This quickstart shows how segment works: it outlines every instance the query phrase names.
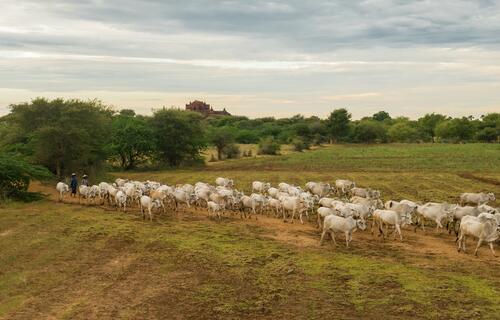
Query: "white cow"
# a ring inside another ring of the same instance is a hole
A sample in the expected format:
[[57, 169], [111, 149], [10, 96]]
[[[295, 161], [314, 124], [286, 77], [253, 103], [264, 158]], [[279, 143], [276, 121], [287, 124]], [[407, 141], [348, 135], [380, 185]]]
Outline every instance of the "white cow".
[[63, 201], [64, 195], [64, 194], [69, 192], [69, 186], [66, 184], [62, 182], [58, 182], [56, 185], [56, 190], [58, 191], [59, 195], [59, 201]]
[[385, 203], [384, 207], [388, 210], [392, 210], [401, 213], [401, 216], [403, 220], [403, 222], [402, 226], [408, 225], [412, 223], [412, 219], [413, 215], [415, 212], [416, 208], [409, 205], [405, 203], [398, 202], [396, 201], [390, 200]]
[[330, 215], [339, 215], [338, 211], [335, 210], [331, 208], [325, 207], [319, 207], [317, 210], [317, 216], [318, 228], [321, 229], [323, 225], [323, 222], [324, 218]]
[[127, 196], [122, 190], [119, 190], [116, 192], [115, 201], [117, 205], [117, 209], [119, 209], [122, 207], [123, 207], [123, 211], [126, 212]]
[[482, 212], [478, 207], [468, 206], [457, 206], [452, 212], [452, 223], [450, 223], [450, 225], [449, 234], [453, 230], [457, 236], [459, 230], [460, 222], [464, 216], [477, 216]]
[[282, 192], [287, 192], [289, 187], [290, 187], [290, 185], [286, 183], [282, 182], [283, 183], [279, 183], [278, 186], [279, 190]]
[[151, 222], [153, 219], [152, 209], [161, 207], [160, 201], [157, 199], [153, 199], [148, 196], [141, 196], [140, 200], [140, 204], [141, 212], [143, 219], [145, 219], [145, 210], [146, 208]]
[[270, 183], [266, 183], [258, 181], [254, 181], [253, 183], [252, 181], [252, 192], [257, 192], [263, 194], [271, 187]]
[[460, 196], [460, 203], [462, 206], [466, 204], [472, 204], [478, 206], [478, 205], [487, 204], [488, 202], [492, 202], [496, 200], [495, 195], [492, 193], [462, 193]]
[[424, 232], [425, 230], [425, 220], [430, 220], [436, 222], [436, 231], [443, 227], [443, 222], [446, 218], [451, 223], [452, 213], [456, 206], [445, 203], [435, 203], [431, 202], [417, 207], [416, 213], [417, 217], [417, 223], [415, 227], [415, 232], [417, 229], [420, 223]]
[[219, 178], [216, 178], [215, 183], [217, 186], [221, 186], [229, 188], [232, 188], [234, 184], [234, 181], [231, 179], [221, 177], [217, 177]]
[[246, 209], [251, 209], [252, 214], [256, 214], [256, 209], [259, 205], [259, 203], [256, 199], [245, 195], [240, 198], [241, 204], [241, 217], [245, 216], [246, 218]]
[[355, 220], [354, 218], [350, 217], [345, 218], [334, 215], [329, 215], [324, 219], [323, 230], [321, 237], [320, 244], [322, 246], [326, 233], [329, 233], [335, 245], [336, 245], [336, 242], [334, 234], [336, 232], [342, 232], [345, 234], [346, 242], [346, 246], [349, 247], [349, 245], [352, 240], [352, 233], [357, 229], [364, 230], [366, 229], [366, 225], [363, 221], [359, 220]]
[[157, 188], [159, 189], [154, 190], [150, 192], [149, 196], [152, 200], [153, 201], [158, 201], [159, 205], [162, 207], [163, 213], [166, 213], [166, 210], [165, 203], [169, 196], [169, 194], [163, 189]]
[[[401, 242], [403, 239], [401, 228], [404, 222], [403, 218], [401, 213], [393, 210], [383, 210], [379, 209], [374, 211], [371, 232], [374, 233], [375, 225], [377, 225], [379, 232], [385, 240], [385, 234], [382, 227], [386, 226], [386, 233], [388, 230], [389, 226], [394, 226], [396, 231], [399, 234]], [[395, 240], [396, 233], [394, 233], [394, 238]]]
[[498, 224], [493, 214], [486, 213], [482, 213], [477, 217], [471, 216], [467, 216], [463, 217], [460, 226], [460, 235], [457, 240], [458, 244], [458, 251], [462, 251], [465, 252], [466, 248], [465, 249], [466, 236], [472, 236], [479, 239], [474, 253], [476, 256], [479, 248], [483, 242], [487, 242], [494, 256], [496, 256], [493, 246], [493, 242], [497, 240], [499, 236], [497, 229], [498, 228]]
[[275, 199], [278, 199], [279, 189], [272, 187], [267, 190], [267, 194], [271, 197]]
[[262, 214], [267, 201], [266, 197], [260, 194], [254, 193], [253, 192], [250, 196], [254, 201], [256, 203], [260, 213]]
[[282, 203], [283, 211], [283, 221], [286, 222], [286, 213], [290, 211], [292, 212], [291, 220], [292, 224], [296, 213], [298, 212], [299, 214], [300, 222], [303, 223], [302, 215], [305, 208], [303, 200], [299, 197], [293, 196], [285, 196], [280, 199]]
[[356, 187], [356, 185], [353, 181], [347, 180], [339, 179], [335, 181], [335, 186], [337, 190], [337, 193], [342, 196], [347, 194], [352, 188]]
[[323, 197], [327, 195], [331, 192], [331, 188], [330, 184], [321, 182], [320, 183], [314, 182], [310, 182], [306, 183], [306, 190], [310, 191], [311, 193], [320, 197]]
[[220, 213], [222, 209], [222, 206], [217, 203], [213, 201], [208, 201], [207, 204], [208, 212], [210, 217], [210, 213], [216, 214], [219, 219], [221, 219], [221, 215]]
[[357, 196], [365, 198], [370, 198], [370, 190], [366, 188], [355, 187], [350, 190], [351, 196]]
[[483, 212], [492, 213], [490, 214], [495, 214], [500, 213], [499, 209], [493, 207], [485, 204], [478, 206], [478, 210], [479, 209], [481, 213]]
[[367, 206], [372, 207], [375, 209], [382, 209], [384, 206], [381, 200], [379, 199], [369, 199], [357, 196], [353, 196], [350, 200], [351, 203], [356, 203], [363, 204]]
[[277, 217], [281, 212], [282, 208], [282, 204], [280, 200], [273, 198], [271, 198], [267, 200], [268, 202], [268, 206], [275, 214]]
[[119, 187], [123, 187], [125, 184], [126, 183], [129, 181], [124, 179], [118, 178], [115, 181], [116, 185]]
[[176, 212], [180, 204], [183, 203], [189, 208], [193, 198], [195, 197], [195, 195], [190, 193], [183, 188], [178, 188], [173, 192], [173, 196], [175, 208]]
[[81, 197], [85, 198], [87, 206], [88, 204], [90, 191], [90, 187], [89, 187], [85, 185], [80, 185], [79, 188], [79, 202], [80, 204]]

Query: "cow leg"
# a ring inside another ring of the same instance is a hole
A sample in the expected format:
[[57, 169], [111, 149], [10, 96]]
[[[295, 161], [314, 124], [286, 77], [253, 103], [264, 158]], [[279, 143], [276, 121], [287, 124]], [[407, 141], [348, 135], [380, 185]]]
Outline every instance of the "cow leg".
[[346, 247], [349, 247], [349, 243], [350, 241], [349, 236], [349, 232], [345, 232], [346, 243]]
[[337, 245], [335, 237], [334, 232], [330, 230], [329, 233], [331, 237], [333, 242], [334, 242], [334, 245]]
[[496, 254], [493, 246], [493, 242], [489, 242], [489, 246], [492, 253], [495, 258], [496, 256]]
[[481, 245], [483, 240], [480, 238], [478, 241], [474, 254], [476, 257], [478, 254], [477, 255], [478, 251], [478, 250]]
[[383, 239], [385, 239], [385, 235], [383, 231], [383, 227], [381, 222], [380, 221], [378, 222], [379, 236], [382, 235]]
[[324, 229], [321, 235], [320, 244], [320, 246], [323, 245], [324, 238], [328, 230]]
[[395, 226], [397, 231], [398, 232], [400, 237], [400, 241], [404, 241], [403, 240], [401, 229], [399, 225], [400, 224], [396, 224]]
[[148, 210], [150, 221], [151, 223], [153, 219], [151, 218], [153, 218], [152, 214], [151, 207], [149, 207]]

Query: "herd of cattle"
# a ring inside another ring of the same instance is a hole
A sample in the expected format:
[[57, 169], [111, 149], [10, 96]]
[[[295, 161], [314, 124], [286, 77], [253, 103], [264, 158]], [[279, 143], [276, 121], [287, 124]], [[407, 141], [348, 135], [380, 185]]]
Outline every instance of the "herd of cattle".
[[[257, 181], [252, 182], [252, 192], [249, 196], [234, 188], [233, 180], [226, 178], [217, 178], [214, 185], [202, 182], [173, 186], [165, 185], [152, 181], [141, 182], [118, 179], [113, 183], [102, 182], [98, 185], [86, 186], [82, 184], [79, 188], [79, 201], [85, 200], [87, 204], [91, 203], [109, 204], [125, 212], [127, 207], [138, 206], [144, 219], [147, 215], [152, 221], [154, 209], [166, 213], [168, 209], [176, 211], [183, 207], [207, 208], [209, 216], [216, 216], [220, 219], [222, 214], [230, 212], [248, 218], [261, 214], [274, 215], [281, 218], [286, 222], [289, 218], [293, 224], [296, 215], [302, 224], [304, 215], [308, 220], [310, 215], [316, 215], [318, 228], [322, 229], [321, 245], [326, 235], [330, 235], [335, 244], [335, 232], [344, 233], [347, 247], [352, 239], [352, 233], [358, 229], [366, 230], [368, 223], [371, 219], [371, 234], [378, 230], [378, 236], [386, 237], [391, 229], [393, 234], [403, 240], [402, 227], [413, 225], [416, 231], [420, 226], [425, 232], [425, 223], [429, 220], [436, 224], [436, 229], [446, 228], [457, 235], [458, 251], [465, 251], [465, 242], [467, 235], [478, 239], [475, 255], [482, 243], [487, 243], [495, 256], [493, 244], [500, 236], [500, 210], [487, 204], [496, 200], [493, 193], [463, 193], [460, 197], [460, 204], [453, 204], [432, 202], [421, 204], [408, 200], [381, 202], [381, 192], [367, 188], [360, 188], [351, 180], [336, 180], [334, 185], [320, 182], [308, 182], [304, 188], [282, 182], [275, 188], [269, 183]], [[58, 182], [56, 188], [62, 201], [69, 188], [64, 182]]]

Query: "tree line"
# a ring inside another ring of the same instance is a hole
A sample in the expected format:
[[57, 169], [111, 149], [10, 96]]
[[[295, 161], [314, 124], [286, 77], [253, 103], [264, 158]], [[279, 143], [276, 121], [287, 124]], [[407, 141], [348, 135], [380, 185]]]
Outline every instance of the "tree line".
[[74, 171], [92, 174], [107, 165], [130, 169], [145, 165], [177, 167], [184, 164], [203, 163], [201, 152], [210, 145], [217, 149], [217, 159], [241, 157], [237, 144], [257, 143], [262, 154], [278, 154], [281, 144], [291, 144], [298, 151], [324, 143], [379, 143], [402, 142], [410, 143], [425, 142], [456, 143], [461, 142], [498, 142], [500, 135], [500, 113], [491, 113], [476, 119], [469, 117], [455, 118], [435, 113], [427, 114], [416, 120], [403, 117], [392, 118], [387, 112], [381, 111], [359, 120], [352, 120], [351, 114], [343, 108], [333, 110], [326, 119], [298, 115], [288, 118], [276, 119], [271, 117], [254, 119], [238, 116], [204, 118], [199, 114], [171, 108], [162, 108], [154, 111], [151, 116], [140, 115], [126, 109], [116, 111], [97, 100], [91, 101], [37, 98], [28, 103], [10, 105], [10, 114], [0, 118], [0, 152], [3, 156], [10, 155], [24, 159], [29, 163], [43, 166], [60, 178]]

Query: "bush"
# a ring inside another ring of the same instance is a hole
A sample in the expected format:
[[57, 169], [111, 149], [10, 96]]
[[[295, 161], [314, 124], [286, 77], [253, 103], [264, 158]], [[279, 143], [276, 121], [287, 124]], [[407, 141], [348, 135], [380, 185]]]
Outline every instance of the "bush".
[[235, 144], [229, 144], [223, 149], [223, 153], [225, 154], [227, 159], [236, 159], [240, 157], [241, 152], [239, 146]]
[[265, 155], [278, 155], [280, 151], [281, 147], [281, 145], [276, 141], [275, 141], [273, 137], [266, 137], [259, 142], [258, 149], [258, 154]]
[[301, 152], [310, 148], [310, 146], [309, 142], [305, 140], [300, 138], [297, 138], [292, 141], [292, 143], [294, 151]]
[[31, 193], [27, 191], [31, 180], [36, 179], [46, 179], [51, 177], [51, 173], [45, 167], [36, 165], [29, 164], [25, 160], [18, 157], [6, 154], [0, 154], [0, 201], [10, 198], [25, 201], [36, 200], [42, 197], [39, 194]]

